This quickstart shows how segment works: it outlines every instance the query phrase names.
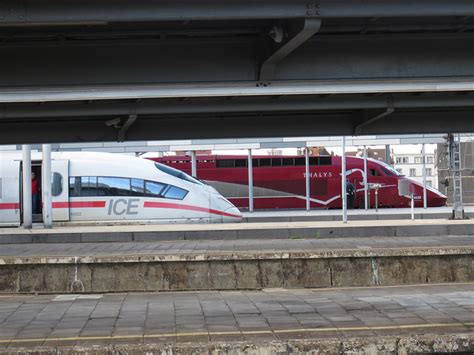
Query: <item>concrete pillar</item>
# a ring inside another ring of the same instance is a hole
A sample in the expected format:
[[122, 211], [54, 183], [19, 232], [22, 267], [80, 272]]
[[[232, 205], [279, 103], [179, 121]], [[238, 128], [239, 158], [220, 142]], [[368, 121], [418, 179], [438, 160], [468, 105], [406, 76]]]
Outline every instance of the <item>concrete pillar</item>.
[[309, 148], [305, 147], [305, 177], [306, 197], [306, 210], [310, 212], [310, 177], [309, 158]]
[[51, 178], [52, 174], [51, 169], [51, 144], [42, 144], [42, 156], [43, 154], [42, 163], [42, 197], [43, 207], [42, 211], [43, 215], [43, 223], [45, 228], [52, 228], [52, 196], [51, 189], [52, 191]]
[[363, 178], [364, 182], [364, 198], [365, 210], [368, 210], [369, 205], [368, 196], [368, 178], [367, 159], [367, 150], [365, 144], [363, 149], [364, 165], [364, 174]]
[[28, 229], [32, 228], [32, 193], [31, 170], [31, 145], [22, 145], [22, 181], [23, 189], [22, 187], [23, 195], [23, 227]]
[[193, 177], [197, 177], [197, 168], [196, 155], [196, 151], [191, 151], [191, 174]]
[[254, 208], [253, 203], [254, 196], [253, 195], [253, 177], [252, 150], [248, 148], [248, 179], [249, 199], [249, 212], [253, 212]]
[[423, 174], [423, 206], [425, 210], [427, 207], [427, 198], [426, 179], [426, 158], [425, 145], [423, 142], [422, 147], [422, 154], [423, 166], [422, 170]]
[[347, 196], [346, 192], [347, 188], [346, 183], [346, 138], [344, 135], [342, 138], [342, 145], [341, 166], [341, 179], [342, 183], [341, 186], [342, 208], [342, 217], [343, 223], [347, 223]]

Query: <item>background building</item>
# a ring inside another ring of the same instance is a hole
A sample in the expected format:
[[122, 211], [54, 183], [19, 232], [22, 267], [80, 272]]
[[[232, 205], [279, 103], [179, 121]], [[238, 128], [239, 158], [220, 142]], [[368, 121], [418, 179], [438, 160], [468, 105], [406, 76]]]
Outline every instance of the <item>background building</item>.
[[[393, 167], [400, 173], [414, 179], [423, 184], [423, 159], [421, 149], [421, 145], [418, 145], [419, 151], [415, 150], [413, 146], [403, 147], [401, 146], [394, 148], [392, 155], [393, 157]], [[426, 185], [438, 188], [437, 156], [437, 150], [435, 145], [426, 145]], [[440, 192], [444, 192], [443, 188]]]

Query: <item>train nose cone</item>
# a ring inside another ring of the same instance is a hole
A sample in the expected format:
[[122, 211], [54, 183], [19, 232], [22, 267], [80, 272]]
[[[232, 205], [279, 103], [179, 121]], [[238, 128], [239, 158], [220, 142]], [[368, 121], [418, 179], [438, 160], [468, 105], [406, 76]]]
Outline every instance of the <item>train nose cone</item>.
[[235, 207], [232, 207], [225, 210], [223, 216], [223, 222], [232, 223], [237, 223], [242, 222], [242, 215], [239, 209]]

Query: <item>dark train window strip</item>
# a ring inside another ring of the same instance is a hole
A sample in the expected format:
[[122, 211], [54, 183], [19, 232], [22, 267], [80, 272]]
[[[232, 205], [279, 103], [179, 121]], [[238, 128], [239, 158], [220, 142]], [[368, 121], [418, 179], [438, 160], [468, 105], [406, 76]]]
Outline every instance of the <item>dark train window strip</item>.
[[[252, 167], [266, 167], [273, 166], [271, 167], [292, 166], [305, 166], [305, 157], [299, 157], [293, 158], [252, 158]], [[242, 168], [248, 166], [248, 161], [245, 159], [220, 159], [216, 161], [216, 166], [219, 168]], [[329, 156], [322, 156], [318, 157], [309, 157], [309, 164], [313, 166], [322, 165], [332, 165], [332, 158]]]
[[112, 196], [129, 196], [146, 197], [165, 198], [181, 200], [185, 198], [189, 191], [175, 186], [158, 182], [140, 179], [116, 177], [97, 177], [84, 176], [80, 177], [69, 177], [69, 197]]

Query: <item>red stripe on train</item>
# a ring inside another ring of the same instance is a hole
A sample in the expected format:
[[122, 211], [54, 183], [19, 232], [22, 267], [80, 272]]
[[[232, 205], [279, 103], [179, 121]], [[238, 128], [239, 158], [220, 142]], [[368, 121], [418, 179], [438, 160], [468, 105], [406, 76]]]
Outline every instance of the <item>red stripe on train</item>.
[[7, 210], [14, 209], [18, 209], [20, 208], [20, 204], [18, 203], [0, 203], [0, 210]]
[[179, 204], [175, 203], [161, 202], [155, 202], [145, 201], [144, 206], [146, 208], [163, 208], [178, 209], [195, 211], [209, 213], [228, 217], [241, 218], [241, 216], [236, 215], [221, 211], [218, 210], [205, 208], [197, 206]]
[[55, 208], [104, 208], [106, 205], [106, 201], [76, 201], [74, 202], [53, 202], [52, 207]]

